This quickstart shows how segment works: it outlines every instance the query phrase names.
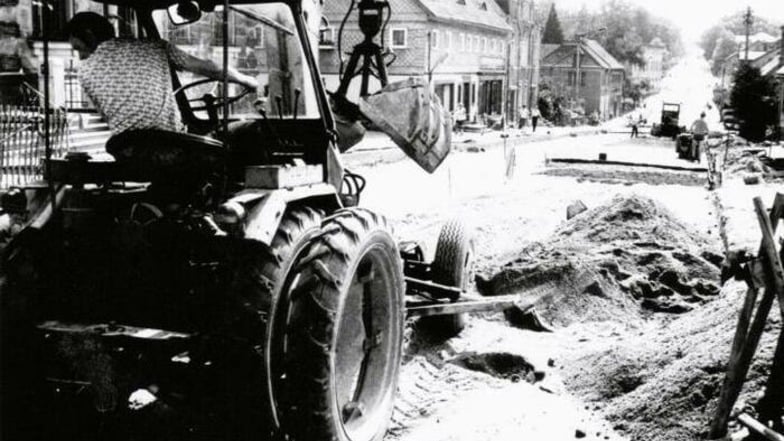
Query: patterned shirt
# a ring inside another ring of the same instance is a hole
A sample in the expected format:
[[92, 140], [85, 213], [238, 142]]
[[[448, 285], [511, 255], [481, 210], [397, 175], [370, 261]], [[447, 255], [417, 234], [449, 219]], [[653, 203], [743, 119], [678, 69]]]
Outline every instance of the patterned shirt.
[[79, 68], [79, 78], [83, 88], [106, 121], [112, 132], [116, 134], [127, 130], [151, 128], [175, 131], [183, 131], [184, 127], [173, 95], [170, 62], [178, 71], [185, 64], [183, 60], [187, 55], [182, 51], [164, 40], [135, 40], [113, 39], [102, 43], [87, 59], [83, 60]]

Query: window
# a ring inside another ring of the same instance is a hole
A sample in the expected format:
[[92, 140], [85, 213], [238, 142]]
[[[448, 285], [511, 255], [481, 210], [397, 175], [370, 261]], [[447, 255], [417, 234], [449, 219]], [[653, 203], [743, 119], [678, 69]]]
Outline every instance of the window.
[[407, 48], [407, 29], [403, 28], [390, 28], [391, 42], [391, 48]]
[[466, 36], [464, 33], [460, 33], [459, 36], [460, 46], [460, 50], [464, 52], [466, 51]]
[[488, 43], [487, 38], [483, 37], [482, 39], [481, 52], [483, 53], [487, 53], [488, 51]]
[[[65, 2], [52, 2], [48, 18], [47, 38], [54, 41], [67, 41], [67, 37], [65, 34], [65, 28], [68, 18], [66, 15], [66, 7]], [[42, 2], [32, 2], [32, 9], [33, 39], [43, 39], [42, 18]]]
[[334, 47], [335, 43], [335, 33], [336, 31], [334, 27], [331, 26], [327, 28], [320, 31], [319, 37], [319, 46], [326, 48]]
[[445, 45], [446, 49], [452, 49], [453, 43], [453, 35], [451, 31], [447, 31], [446, 33], [445, 40]]
[[435, 30], [434, 30], [432, 31], [431, 32], [431, 46], [434, 48], [439, 48], [439, 31]]
[[569, 72], [568, 73], [568, 82], [569, 86], [574, 86], [576, 82], [575, 83], [576, 73], [577, 72], [571, 71]]
[[585, 86], [586, 84], [586, 73], [585, 71], [581, 71], [580, 74], [580, 84], [581, 86]]

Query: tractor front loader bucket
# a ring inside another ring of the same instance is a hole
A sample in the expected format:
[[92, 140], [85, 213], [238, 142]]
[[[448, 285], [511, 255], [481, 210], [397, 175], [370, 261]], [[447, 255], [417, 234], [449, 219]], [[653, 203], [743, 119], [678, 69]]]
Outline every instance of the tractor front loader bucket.
[[429, 173], [435, 171], [449, 153], [451, 146], [452, 123], [450, 114], [444, 110], [437, 96], [431, 90], [426, 80], [411, 77], [407, 80], [389, 84], [377, 93], [360, 99], [359, 108], [363, 115], [387, 134], [404, 152]]

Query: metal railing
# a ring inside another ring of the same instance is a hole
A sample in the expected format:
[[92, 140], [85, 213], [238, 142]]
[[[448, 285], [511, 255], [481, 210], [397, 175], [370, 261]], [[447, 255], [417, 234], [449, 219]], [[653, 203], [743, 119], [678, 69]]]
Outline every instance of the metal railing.
[[[27, 184], [34, 181], [43, 179], [43, 160], [45, 156], [45, 141], [44, 108], [36, 106], [7, 106], [0, 106], [0, 189]], [[67, 112], [63, 109], [50, 109], [49, 128], [51, 150], [53, 157], [63, 156], [68, 150], [68, 134], [69, 128]]]

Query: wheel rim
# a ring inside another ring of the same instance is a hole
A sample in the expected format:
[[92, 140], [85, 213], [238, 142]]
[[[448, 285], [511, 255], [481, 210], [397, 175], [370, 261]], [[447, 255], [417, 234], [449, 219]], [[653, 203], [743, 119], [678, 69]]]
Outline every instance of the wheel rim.
[[398, 366], [397, 353], [400, 339], [398, 298], [395, 288], [394, 276], [389, 266], [389, 255], [383, 247], [376, 246], [366, 250], [358, 260], [347, 287], [347, 293], [336, 332], [336, 351], [333, 363], [334, 399], [341, 425], [350, 440], [371, 440], [379, 426], [388, 416], [386, 402], [390, 399]]

